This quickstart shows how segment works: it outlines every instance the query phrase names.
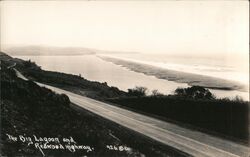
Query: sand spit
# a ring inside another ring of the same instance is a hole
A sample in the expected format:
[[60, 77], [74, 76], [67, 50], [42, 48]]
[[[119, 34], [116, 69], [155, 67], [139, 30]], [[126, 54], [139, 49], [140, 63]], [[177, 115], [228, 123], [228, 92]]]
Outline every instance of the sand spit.
[[228, 90], [236, 90], [244, 92], [248, 90], [246, 88], [244, 85], [237, 82], [218, 78], [214, 77], [207, 76], [178, 71], [165, 69], [146, 64], [138, 63], [131, 61], [115, 58], [100, 56], [98, 56], [102, 59], [127, 68], [133, 71], [140, 73], [144, 73], [145, 75], [149, 75], [154, 76], [160, 79], [164, 79], [170, 81], [174, 81], [180, 83], [186, 83], [191, 86], [201, 86], [207, 88], [213, 89]]

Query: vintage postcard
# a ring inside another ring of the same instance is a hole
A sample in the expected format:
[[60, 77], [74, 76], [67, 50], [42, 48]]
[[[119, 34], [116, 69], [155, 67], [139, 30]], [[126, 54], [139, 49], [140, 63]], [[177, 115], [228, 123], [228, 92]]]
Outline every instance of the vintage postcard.
[[1, 110], [0, 117], [0, 157], [191, 157], [250, 157], [249, 130], [249, 1], [222, 0], [218, 1], [198, 0], [170, 0], [148, 1], [139, 0], [135, 1], [128, 0], [114, 1], [98, 0], [94, 1], [68, 0], [37, 1], [25, 0], [2, 0], [0, 4], [0, 70], [1, 74], [0, 93]]

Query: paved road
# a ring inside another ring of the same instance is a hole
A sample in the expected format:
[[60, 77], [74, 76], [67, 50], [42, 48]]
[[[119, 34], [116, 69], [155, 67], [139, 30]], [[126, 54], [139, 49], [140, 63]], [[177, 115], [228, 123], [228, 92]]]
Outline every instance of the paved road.
[[[153, 139], [178, 149], [191, 155], [199, 157], [250, 157], [250, 151], [249, 147], [226, 140], [211, 136], [201, 132], [195, 131], [188, 129], [169, 123], [150, 117], [143, 115], [114, 106], [82, 96], [54, 87], [38, 83], [40, 86], [44, 86], [58, 93], [62, 93], [67, 94], [71, 102], [81, 107], [112, 121], [138, 132], [143, 134]], [[26, 79], [20, 72], [16, 71], [19, 78]]]

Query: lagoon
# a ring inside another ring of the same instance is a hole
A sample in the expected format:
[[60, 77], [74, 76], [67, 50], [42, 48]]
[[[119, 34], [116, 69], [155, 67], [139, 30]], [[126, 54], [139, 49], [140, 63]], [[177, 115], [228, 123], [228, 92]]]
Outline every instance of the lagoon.
[[[190, 86], [186, 83], [180, 83], [173, 81], [169, 81], [165, 79], [160, 79], [154, 76], [146, 75], [142, 73], [133, 71], [132, 72], [129, 68], [106, 61], [95, 55], [75, 55], [71, 56], [13, 56], [19, 58], [26, 60], [30, 60], [35, 62], [45, 70], [62, 72], [71, 74], [80, 75], [86, 79], [93, 81], [103, 82], [107, 82], [108, 85], [117, 87], [122, 90], [127, 91], [127, 89], [132, 88], [136, 86], [142, 86], [148, 88], [148, 94], [151, 94], [152, 90], [156, 89], [160, 92], [164, 94], [173, 94], [174, 90], [179, 87], [186, 87]], [[245, 100], [249, 100], [249, 91], [228, 90], [224, 90], [210, 89], [212, 93], [214, 93], [218, 98], [225, 97], [233, 98], [237, 95], [241, 97]]]

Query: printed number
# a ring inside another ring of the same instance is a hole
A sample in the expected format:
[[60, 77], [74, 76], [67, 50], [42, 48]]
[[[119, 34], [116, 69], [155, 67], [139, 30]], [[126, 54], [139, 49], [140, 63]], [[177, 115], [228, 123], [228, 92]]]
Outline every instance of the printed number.
[[107, 149], [117, 151], [128, 151], [131, 149], [129, 147], [123, 146], [118, 146], [110, 145], [106, 145]]

